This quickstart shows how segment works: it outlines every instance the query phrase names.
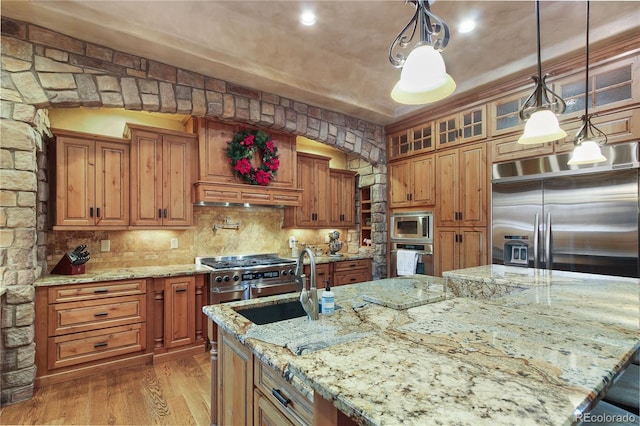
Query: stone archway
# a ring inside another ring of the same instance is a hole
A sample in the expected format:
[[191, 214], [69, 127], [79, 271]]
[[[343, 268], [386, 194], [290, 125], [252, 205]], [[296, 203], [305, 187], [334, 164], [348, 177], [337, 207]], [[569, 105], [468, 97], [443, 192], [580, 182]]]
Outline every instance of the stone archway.
[[0, 128], [2, 139], [0, 149], [0, 274], [6, 294], [2, 302], [2, 338], [0, 342], [2, 389], [0, 404], [13, 403], [31, 398], [33, 392], [35, 375], [34, 310], [34, 282], [46, 269], [46, 232], [48, 208], [48, 185], [46, 171], [46, 150], [42, 141], [48, 130], [47, 107], [110, 107], [153, 112], [174, 113], [237, 121], [285, 131], [330, 145], [356, 157], [349, 167], [360, 172], [366, 182], [372, 186], [374, 208], [378, 213], [374, 219], [375, 266], [379, 276], [386, 276], [386, 166], [384, 129], [380, 126], [338, 113], [279, 96], [239, 86], [145, 58], [131, 55], [70, 37], [36, 26], [2, 17], [2, 80]]

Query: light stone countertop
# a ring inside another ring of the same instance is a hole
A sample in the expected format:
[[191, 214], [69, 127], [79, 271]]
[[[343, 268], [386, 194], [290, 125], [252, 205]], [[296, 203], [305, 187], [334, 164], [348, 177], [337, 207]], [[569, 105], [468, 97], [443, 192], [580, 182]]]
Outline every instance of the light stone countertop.
[[[317, 392], [362, 425], [413, 424], [560, 425], [575, 423], [577, 414], [588, 407], [607, 388], [615, 374], [628, 363], [639, 346], [640, 280], [566, 272], [537, 270], [490, 265], [445, 273], [447, 292], [442, 294], [442, 279], [420, 276], [381, 280], [333, 288], [339, 308], [335, 315], [312, 322], [302, 318], [266, 325], [255, 325], [231, 309], [276, 302], [280, 299], [295, 300], [295, 296], [273, 296], [269, 298], [204, 307], [204, 312], [226, 330], [235, 335], [261, 359], [310, 396]], [[445, 300], [404, 309], [389, 308], [402, 292], [410, 300], [425, 291], [446, 296]], [[376, 298], [387, 300], [386, 306], [366, 301]]]
[[102, 270], [76, 275], [62, 275], [50, 274], [40, 277], [35, 281], [34, 286], [52, 286], [74, 284], [131, 279], [181, 276], [203, 274], [207, 274], [212, 271], [204, 267], [193, 264], [185, 264], [181, 265], [168, 265], [156, 266], [134, 267]]

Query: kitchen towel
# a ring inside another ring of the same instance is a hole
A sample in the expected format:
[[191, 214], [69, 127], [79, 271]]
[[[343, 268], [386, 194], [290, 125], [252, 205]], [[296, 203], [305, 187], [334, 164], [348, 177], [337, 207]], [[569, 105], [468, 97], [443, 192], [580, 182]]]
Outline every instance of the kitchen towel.
[[396, 264], [398, 276], [411, 275], [415, 275], [419, 255], [417, 251], [410, 250], [398, 249], [396, 254], [397, 258]]

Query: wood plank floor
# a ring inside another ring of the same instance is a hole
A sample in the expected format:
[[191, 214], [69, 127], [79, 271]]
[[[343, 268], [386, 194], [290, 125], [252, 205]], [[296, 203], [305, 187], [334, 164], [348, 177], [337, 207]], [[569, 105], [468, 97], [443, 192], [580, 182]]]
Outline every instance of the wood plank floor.
[[151, 365], [131, 367], [36, 389], [31, 400], [0, 408], [0, 425], [188, 425], [210, 425], [210, 360], [208, 351], [197, 355]]

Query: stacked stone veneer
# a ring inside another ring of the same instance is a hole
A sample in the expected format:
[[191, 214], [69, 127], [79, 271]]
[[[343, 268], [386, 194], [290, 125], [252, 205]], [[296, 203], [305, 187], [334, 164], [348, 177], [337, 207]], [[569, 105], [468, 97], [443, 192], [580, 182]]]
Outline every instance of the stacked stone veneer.
[[199, 74], [167, 64], [113, 50], [26, 23], [2, 18], [2, 46], [0, 178], [0, 278], [7, 291], [2, 303], [1, 404], [17, 402], [32, 397], [35, 374], [34, 315], [34, 282], [46, 269], [46, 231], [49, 187], [46, 171], [47, 151], [42, 138], [48, 131], [46, 109], [52, 107], [111, 107], [153, 112], [174, 113], [229, 120], [282, 130], [330, 145], [351, 155], [350, 166], [361, 173], [360, 186], [372, 184], [373, 204], [374, 276], [385, 277], [386, 220], [384, 214], [386, 203], [386, 164], [384, 131], [383, 127], [339, 113]]

